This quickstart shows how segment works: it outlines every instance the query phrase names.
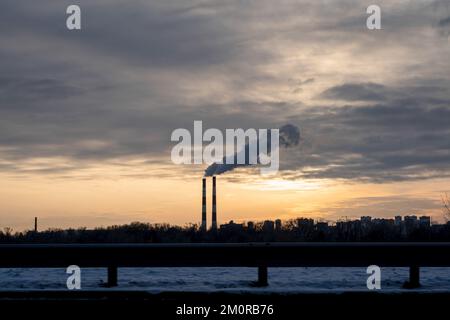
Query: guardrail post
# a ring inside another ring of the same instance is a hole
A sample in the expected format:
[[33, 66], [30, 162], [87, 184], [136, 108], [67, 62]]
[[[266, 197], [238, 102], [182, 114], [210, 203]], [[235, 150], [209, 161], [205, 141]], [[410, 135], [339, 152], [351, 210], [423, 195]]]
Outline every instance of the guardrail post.
[[417, 266], [411, 266], [410, 269], [410, 284], [414, 287], [419, 287], [420, 285], [420, 268]]
[[264, 286], [268, 286], [268, 270], [267, 266], [259, 266], [258, 269], [258, 277], [257, 286], [263, 287]]
[[110, 287], [114, 287], [118, 285], [118, 268], [115, 266], [108, 266], [107, 275], [108, 279], [107, 280], [107, 286]]
[[404, 288], [411, 289], [420, 287], [420, 267], [416, 266], [410, 266], [409, 271], [409, 281], [405, 282], [404, 287]]

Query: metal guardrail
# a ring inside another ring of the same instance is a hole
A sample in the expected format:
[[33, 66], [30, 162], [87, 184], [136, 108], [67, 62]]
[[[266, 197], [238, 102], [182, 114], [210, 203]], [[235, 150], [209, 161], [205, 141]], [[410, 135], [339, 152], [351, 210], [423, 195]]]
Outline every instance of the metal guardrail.
[[450, 266], [450, 243], [250, 243], [228, 244], [204, 243], [184, 244], [12, 244], [0, 245], [0, 268], [11, 268], [66, 267], [70, 265], [77, 265], [81, 267], [108, 267], [108, 286], [117, 286], [117, 267], [258, 267], [258, 280], [257, 284], [263, 286], [268, 284], [267, 267], [354, 267], [376, 265], [383, 267], [410, 267], [409, 287], [419, 286], [420, 267], [427, 267]]

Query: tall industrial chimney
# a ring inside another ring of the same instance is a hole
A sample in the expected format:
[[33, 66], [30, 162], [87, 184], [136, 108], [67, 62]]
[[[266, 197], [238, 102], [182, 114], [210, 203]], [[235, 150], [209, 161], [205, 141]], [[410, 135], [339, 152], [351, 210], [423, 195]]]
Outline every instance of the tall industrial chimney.
[[207, 222], [206, 195], [206, 180], [205, 176], [202, 180], [202, 220], [201, 229], [204, 231], [206, 231], [207, 227]]
[[216, 201], [216, 178], [214, 175], [212, 179], [213, 183], [212, 200], [212, 224], [211, 228], [214, 230], [218, 229], [217, 228], [217, 220]]

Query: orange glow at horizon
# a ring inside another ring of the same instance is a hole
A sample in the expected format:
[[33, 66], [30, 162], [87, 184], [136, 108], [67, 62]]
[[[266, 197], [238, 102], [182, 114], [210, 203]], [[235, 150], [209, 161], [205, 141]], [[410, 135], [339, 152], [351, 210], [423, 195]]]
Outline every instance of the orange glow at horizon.
[[[130, 223], [134, 221], [183, 225], [190, 223], [200, 223], [201, 215], [201, 174], [189, 176], [176, 175], [164, 177], [156, 176], [141, 177], [124, 175], [122, 171], [109, 168], [94, 172], [101, 175], [93, 179], [74, 177], [61, 179], [39, 175], [23, 177], [0, 176], [3, 182], [0, 188], [0, 228], [11, 227], [15, 230], [31, 229], [34, 216], [38, 216], [40, 229], [59, 228], [96, 227]], [[322, 220], [335, 221], [343, 217], [356, 218], [365, 215], [371, 215], [377, 217], [389, 217], [412, 214], [422, 215], [431, 215], [435, 221], [442, 221], [440, 198], [442, 192], [435, 190], [446, 190], [449, 181], [445, 179], [425, 181], [375, 184], [327, 180], [284, 180], [279, 177], [259, 179], [255, 175], [248, 179], [233, 180], [234, 172], [218, 177], [218, 224], [233, 220], [238, 222], [280, 219], [285, 220], [301, 217], [309, 217]], [[212, 181], [207, 179], [207, 194], [208, 226], [211, 222], [211, 197]]]

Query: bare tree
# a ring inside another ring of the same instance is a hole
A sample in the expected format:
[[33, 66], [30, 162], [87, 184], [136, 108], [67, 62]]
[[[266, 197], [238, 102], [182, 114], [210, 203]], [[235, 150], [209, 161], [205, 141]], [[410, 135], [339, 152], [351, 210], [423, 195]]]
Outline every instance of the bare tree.
[[447, 220], [445, 221], [450, 221], [450, 199], [448, 193], [445, 193], [442, 197], [442, 201], [444, 208], [444, 218]]
[[4, 234], [7, 238], [8, 237], [12, 236], [13, 232], [13, 229], [9, 227], [5, 227], [4, 230]]

